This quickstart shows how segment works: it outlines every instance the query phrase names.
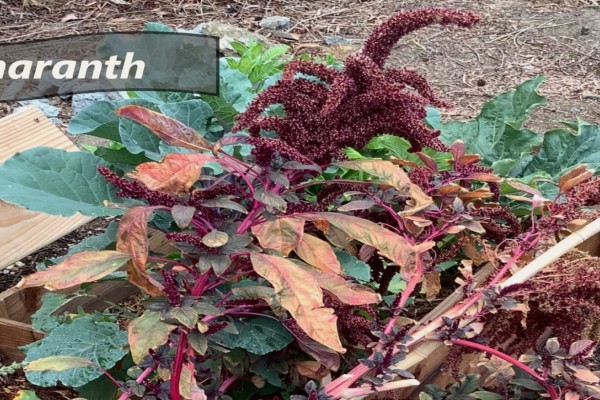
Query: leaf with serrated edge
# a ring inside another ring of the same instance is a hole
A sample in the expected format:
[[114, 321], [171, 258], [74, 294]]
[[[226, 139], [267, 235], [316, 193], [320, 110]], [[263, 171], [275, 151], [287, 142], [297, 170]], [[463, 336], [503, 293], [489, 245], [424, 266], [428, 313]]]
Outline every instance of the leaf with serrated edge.
[[304, 221], [299, 219], [291, 218], [279, 218], [272, 221], [268, 221], [258, 225], [251, 227], [252, 232], [257, 238], [262, 248], [275, 250], [286, 256], [296, 247], [302, 238], [304, 230]]
[[340, 263], [335, 253], [330, 245], [326, 242], [314, 236], [308, 234], [304, 234], [296, 247], [295, 251], [298, 256], [307, 263], [323, 271], [327, 271], [340, 274], [342, 270]]
[[128, 176], [141, 182], [150, 189], [170, 194], [180, 195], [188, 193], [193, 184], [199, 179], [202, 167], [207, 163], [217, 161], [214, 157], [204, 154], [182, 153], [167, 154], [160, 162], [149, 162], [143, 163], [137, 166], [135, 171], [130, 172]]
[[69, 257], [59, 264], [45, 270], [37, 272], [22, 279], [17, 286], [20, 288], [43, 286], [50, 290], [57, 290], [72, 287], [83, 283], [95, 281], [115, 271], [127, 263], [131, 259], [130, 255], [119, 251], [94, 251], [82, 252]]
[[185, 228], [189, 226], [193, 218], [196, 211], [194, 207], [189, 206], [185, 206], [177, 204], [172, 207], [171, 212], [173, 218], [175, 222], [179, 228]]
[[136, 207], [127, 211], [120, 222], [118, 228], [116, 249], [121, 252], [130, 254], [132, 258], [128, 270], [128, 279], [133, 283], [151, 295], [156, 296], [162, 293], [159, 288], [155, 285], [155, 281], [150, 279], [146, 271], [146, 265], [149, 249], [147, 221], [153, 210], [147, 207]]
[[433, 204], [432, 200], [419, 186], [412, 183], [406, 173], [401, 168], [389, 161], [383, 160], [375, 160], [366, 159], [362, 160], [356, 160], [336, 163], [337, 166], [361, 171], [379, 177], [383, 182], [392, 186], [396, 189], [403, 195], [409, 196], [415, 201], [413, 206], [401, 212], [401, 214], [412, 214], [422, 210]]
[[130, 322], [128, 326], [128, 338], [133, 359], [136, 363], [140, 363], [147, 354], [149, 349], [154, 349], [166, 343], [172, 330], [177, 326], [164, 323], [161, 321], [159, 313], [154, 311], [146, 311], [142, 316]]
[[210, 142], [200, 136], [195, 130], [180, 122], [174, 119], [146, 108], [134, 105], [120, 107], [115, 113], [119, 116], [133, 120], [143, 125], [154, 132], [158, 137], [170, 145], [182, 147], [195, 150], [211, 150], [212, 146]]
[[27, 380], [35, 385], [49, 387], [56, 386], [58, 380], [66, 386], [79, 387], [103, 375], [102, 370], [98, 366], [105, 370], [109, 370], [129, 352], [127, 344], [127, 334], [119, 329], [116, 323], [95, 321], [91, 316], [83, 316], [74, 319], [71, 323], [60, 325], [54, 329], [33, 347], [28, 350], [25, 360], [26, 365], [39, 359], [54, 356], [68, 356], [86, 359], [95, 366], [84, 366], [57, 371], [48, 370], [42, 371], [25, 371]]
[[51, 356], [49, 357], [41, 358], [28, 363], [23, 369], [27, 371], [63, 371], [69, 369], [87, 367], [89, 366], [98, 367], [97, 365], [84, 358], [69, 356]]
[[324, 307], [323, 294], [316, 279], [301, 267], [291, 261], [281, 257], [255, 253], [250, 256], [254, 270], [273, 285], [281, 304], [294, 318], [302, 329], [313, 339], [339, 352], [345, 352], [338, 335], [337, 328], [337, 318], [333, 313], [333, 309]]

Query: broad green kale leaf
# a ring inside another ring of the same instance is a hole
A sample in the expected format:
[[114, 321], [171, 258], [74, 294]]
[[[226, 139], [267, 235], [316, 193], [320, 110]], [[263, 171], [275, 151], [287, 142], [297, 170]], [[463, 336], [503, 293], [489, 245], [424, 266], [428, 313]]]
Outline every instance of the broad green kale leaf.
[[[52, 356], [69, 356], [83, 358], [107, 370], [111, 368], [128, 353], [128, 344], [126, 332], [120, 331], [117, 324], [110, 322], [97, 322], [91, 317], [81, 317], [68, 324], [64, 324], [54, 328], [48, 335], [34, 346], [29, 347], [25, 361], [25, 363]], [[91, 367], [73, 368], [61, 371], [27, 371], [26, 376], [29, 382], [39, 386], [48, 387], [54, 386], [59, 382], [71, 387], [80, 387], [104, 374], [99, 368]]]
[[440, 121], [439, 114], [431, 110], [426, 120], [430, 126], [441, 131], [440, 139], [448, 146], [457, 140], [462, 140], [467, 145], [468, 152], [482, 155], [484, 163], [490, 165], [499, 160], [509, 159], [518, 160], [525, 154], [529, 154], [542, 140], [541, 136], [531, 131], [523, 129], [523, 125], [531, 111], [546, 103], [546, 97], [538, 95], [537, 90], [543, 81], [543, 77], [539, 76], [522, 84], [512, 91], [501, 94], [485, 104], [480, 113], [475, 119], [467, 121], [453, 121], [445, 123]]
[[105, 162], [99, 158], [86, 152], [70, 152], [51, 148], [39, 147], [16, 154], [0, 166], [0, 200], [19, 205], [31, 210], [56, 215], [70, 216], [79, 212], [84, 215], [96, 217], [101, 216], [120, 215], [124, 210], [104, 207], [103, 201], [116, 202], [125, 201], [116, 195], [117, 189], [107, 183], [97, 170], [99, 166], [108, 166]]

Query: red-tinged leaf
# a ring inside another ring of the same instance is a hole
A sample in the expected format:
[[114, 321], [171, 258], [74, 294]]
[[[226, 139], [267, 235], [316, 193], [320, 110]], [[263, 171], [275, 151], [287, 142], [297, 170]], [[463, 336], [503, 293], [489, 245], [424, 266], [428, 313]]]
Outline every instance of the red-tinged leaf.
[[139, 363], [149, 354], [148, 349], [155, 349], [163, 344], [167, 343], [170, 334], [177, 326], [168, 324], [161, 321], [159, 313], [154, 311], [145, 311], [142, 315], [128, 324], [128, 339], [133, 359], [135, 363]]
[[459, 233], [465, 229], [466, 227], [463, 225], [456, 225], [449, 227], [446, 231], [446, 233], [451, 234], [455, 234]]
[[286, 256], [296, 247], [302, 238], [304, 230], [304, 221], [300, 219], [290, 218], [279, 218], [272, 221], [268, 221], [252, 227], [252, 232], [257, 238], [262, 248], [275, 250]]
[[437, 163], [430, 157], [424, 153], [420, 152], [416, 152], [417, 157], [423, 162], [425, 166], [433, 172], [438, 172], [438, 170]]
[[426, 300], [430, 301], [436, 298], [440, 291], [441, 290], [440, 273], [439, 271], [435, 271], [424, 274], [423, 284], [426, 296]]
[[137, 166], [135, 171], [130, 172], [128, 176], [141, 182], [149, 189], [177, 195], [182, 195], [188, 193], [193, 184], [199, 179], [203, 165], [216, 159], [211, 156], [203, 154], [179, 153], [167, 154], [160, 162], [149, 162], [143, 163]]
[[350, 283], [340, 276], [334, 273], [317, 269], [315, 268], [306, 267], [305, 270], [313, 276], [321, 288], [326, 290], [344, 304], [353, 305], [363, 305], [377, 303], [381, 300], [380, 296], [369, 288], [356, 284]]
[[212, 144], [202, 137], [198, 132], [186, 125], [174, 119], [154, 111], [135, 105], [126, 105], [115, 111], [118, 116], [134, 120], [152, 131], [162, 140], [170, 145], [196, 150], [212, 150]]
[[354, 200], [356, 201], [351, 201], [339, 207], [338, 206], [338, 210], [344, 212], [362, 210], [368, 209], [372, 207], [377, 204], [374, 201], [370, 200]]
[[469, 180], [473, 180], [485, 182], [499, 182], [503, 179], [502, 178], [498, 176], [491, 173], [474, 173], [462, 179]]
[[518, 201], [522, 201], [530, 203], [532, 203], [532, 199], [527, 197], [515, 195], [506, 195], [507, 198]]
[[131, 259], [130, 255], [123, 252], [115, 251], [88, 251], [76, 254], [67, 258], [62, 262], [57, 265], [42, 271], [37, 272], [22, 279], [17, 286], [21, 288], [43, 286], [50, 290], [57, 290], [72, 287], [83, 283], [95, 281], [117, 270], [124, 265]]
[[580, 400], [580, 395], [575, 392], [568, 391], [565, 395], [565, 400]]
[[412, 167], [410, 168], [416, 168], [420, 167], [420, 165], [414, 162], [402, 159], [393, 158], [389, 160], [389, 161], [396, 165]]
[[448, 184], [450, 185], [445, 185], [438, 188], [437, 191], [439, 195], [444, 196], [453, 196], [463, 191], [463, 187], [462, 189], [459, 185], [453, 184]]
[[540, 197], [543, 197], [540, 191], [538, 190], [518, 181], [514, 180], [508, 180], [507, 183], [513, 188], [518, 190], [532, 195], [536, 195]]
[[304, 234], [295, 249], [296, 254], [307, 263], [317, 268], [322, 271], [328, 272], [332, 272], [339, 275], [342, 271], [341, 266], [337, 257], [331, 246], [326, 242], [314, 236], [308, 234]]
[[302, 267], [285, 258], [263, 254], [254, 253], [250, 256], [254, 270], [273, 285], [280, 304], [289, 312], [299, 325], [311, 338], [324, 345], [339, 352], [345, 352], [338, 335], [337, 328], [337, 318], [333, 313], [333, 309], [324, 307], [323, 294], [316, 279]]
[[433, 202], [431, 198], [417, 185], [413, 184], [404, 170], [395, 165], [391, 161], [364, 159], [335, 163], [340, 167], [361, 171], [377, 177], [384, 183], [391, 185], [403, 195], [411, 197], [414, 203], [411, 207], [405, 210], [400, 214], [412, 214], [422, 210], [430, 206]]
[[581, 340], [571, 343], [569, 350], [569, 356], [576, 356], [586, 358], [592, 355], [595, 349], [596, 341], [585, 339], [587, 340]]
[[[313, 221], [324, 220], [354, 239], [376, 248], [382, 256], [386, 257], [400, 265], [406, 275], [411, 275], [416, 265], [416, 257], [419, 252], [416, 247], [412, 245], [405, 239], [401, 236], [384, 228], [377, 224], [367, 220], [352, 216], [336, 213], [325, 212], [321, 213], [312, 213], [300, 214], [295, 218], [302, 218]], [[432, 242], [426, 242], [422, 244], [430, 246]]]
[[590, 179], [595, 174], [595, 170], [589, 170], [586, 164], [581, 164], [581, 165], [573, 169], [562, 176], [559, 179], [558, 185], [560, 190], [560, 193], [564, 193], [571, 189], [577, 185]]
[[481, 156], [474, 154], [469, 154], [461, 156], [458, 160], [458, 164], [463, 165], [473, 164], [482, 160]]
[[464, 193], [460, 193], [458, 196], [461, 200], [465, 201], [472, 200], [477, 200], [489, 198], [493, 197], [493, 194], [489, 189], [485, 188], [481, 188], [475, 190]]
[[453, 159], [457, 162], [459, 162], [460, 158], [464, 155], [466, 151], [466, 147], [463, 141], [459, 140], [456, 140], [450, 147], [451, 154], [453, 155]]
[[119, 224], [117, 235], [117, 241], [116, 250], [131, 255], [131, 262], [129, 263], [128, 278], [131, 282], [151, 295], [156, 296], [161, 294], [160, 290], [146, 272], [146, 264], [149, 250], [147, 221], [152, 213], [152, 208], [142, 207], [134, 207], [126, 212]]

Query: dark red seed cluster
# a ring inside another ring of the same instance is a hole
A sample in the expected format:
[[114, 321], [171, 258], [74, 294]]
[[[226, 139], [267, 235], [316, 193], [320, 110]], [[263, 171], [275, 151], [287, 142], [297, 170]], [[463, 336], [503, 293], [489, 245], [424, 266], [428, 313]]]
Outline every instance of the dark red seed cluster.
[[168, 194], [155, 191], [149, 189], [143, 185], [135, 181], [130, 181], [122, 177], [105, 167], [98, 167], [98, 171], [108, 183], [116, 187], [121, 190], [117, 193], [118, 197], [146, 200], [150, 206], [164, 206], [171, 207], [180, 203], [176, 197]]
[[[295, 61], [286, 66], [282, 79], [262, 92], [239, 118], [234, 131], [247, 129], [253, 138], [254, 154], [259, 164], [266, 165], [271, 161], [275, 151], [287, 158], [301, 162], [313, 161], [319, 164], [324, 164], [341, 155], [341, 150], [348, 146], [362, 148], [374, 135], [388, 133], [406, 138], [411, 144], [412, 151], [418, 151], [426, 146], [439, 150], [447, 150], [438, 138], [439, 132], [430, 130], [422, 122], [426, 115], [425, 106], [431, 104], [441, 106], [447, 105], [437, 98], [425, 78], [410, 70], [385, 68], [384, 64], [396, 42], [407, 33], [432, 24], [454, 24], [467, 27], [477, 22], [479, 18], [475, 14], [443, 9], [422, 9], [394, 15], [372, 33], [361, 53], [350, 55], [345, 61], [345, 68], [341, 71], [316, 64], [310, 61]], [[283, 104], [285, 117], [266, 116], [264, 111], [273, 104]], [[279, 141], [261, 139], [260, 131], [276, 131]], [[311, 76], [317, 80], [298, 77], [299, 73]]]

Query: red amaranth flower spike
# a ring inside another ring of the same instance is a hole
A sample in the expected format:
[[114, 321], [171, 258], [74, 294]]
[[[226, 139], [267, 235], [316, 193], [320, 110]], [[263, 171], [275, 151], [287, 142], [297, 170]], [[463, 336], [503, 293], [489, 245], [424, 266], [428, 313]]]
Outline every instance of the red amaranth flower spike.
[[[475, 14], [442, 9], [423, 9], [395, 15], [373, 32], [362, 52], [348, 56], [342, 71], [309, 61], [295, 61], [286, 66], [281, 80], [260, 93], [244, 113], [240, 115], [233, 131], [245, 129], [255, 138], [253, 155], [262, 167], [271, 163], [275, 152], [285, 158], [306, 163], [308, 157], [317, 164], [325, 164], [342, 156], [342, 150], [348, 146], [360, 148], [366, 145], [371, 138], [379, 134], [386, 133], [406, 138], [411, 144], [411, 151], [418, 151], [427, 146], [443, 152], [448, 149], [438, 140], [439, 132], [431, 130], [422, 122], [426, 115], [425, 105], [448, 106], [445, 102], [438, 99], [425, 79], [415, 72], [404, 69], [385, 69], [384, 64], [395, 42], [406, 33], [434, 23], [470, 26], [479, 20]], [[281, 104], [285, 111], [285, 117], [265, 116], [265, 110], [272, 104]], [[260, 140], [260, 131], [275, 131], [280, 141], [276, 146], [270, 143], [274, 140]], [[313, 76], [316, 80], [299, 77], [299, 73]]]
[[441, 8], [433, 8], [429, 9], [420, 9], [397, 14], [393, 16], [374, 30], [369, 37], [363, 49], [362, 53], [371, 58], [379, 67], [383, 67], [389, 56], [393, 48], [399, 39], [409, 33], [429, 25], [437, 24], [444, 25], [457, 25], [463, 27], [470, 27], [479, 21], [480, 17], [476, 14], [471, 12], [462, 12], [454, 10]]

